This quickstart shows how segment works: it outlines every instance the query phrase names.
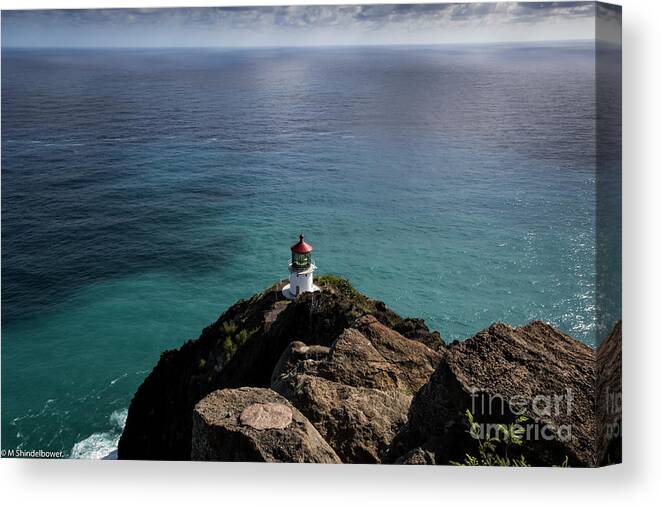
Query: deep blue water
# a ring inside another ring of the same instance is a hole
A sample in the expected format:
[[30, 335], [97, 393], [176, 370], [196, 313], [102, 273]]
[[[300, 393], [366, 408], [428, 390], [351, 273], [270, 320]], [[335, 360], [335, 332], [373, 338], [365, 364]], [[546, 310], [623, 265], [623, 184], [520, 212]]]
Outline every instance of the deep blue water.
[[[466, 339], [496, 320], [519, 324], [543, 318], [593, 347], [600, 337], [595, 327], [596, 247], [595, 70], [593, 45], [579, 43], [531, 46], [478, 46], [220, 50], [5, 50], [2, 54], [2, 448], [61, 449], [74, 456], [99, 455], [115, 444], [132, 394], [164, 351], [194, 337], [234, 301], [259, 291], [287, 274], [288, 247], [302, 230], [314, 247], [319, 271], [344, 275], [369, 296], [381, 299], [401, 314], [423, 317], [448, 340]], [[617, 243], [619, 228], [605, 234]], [[607, 320], [618, 316], [616, 304]]]

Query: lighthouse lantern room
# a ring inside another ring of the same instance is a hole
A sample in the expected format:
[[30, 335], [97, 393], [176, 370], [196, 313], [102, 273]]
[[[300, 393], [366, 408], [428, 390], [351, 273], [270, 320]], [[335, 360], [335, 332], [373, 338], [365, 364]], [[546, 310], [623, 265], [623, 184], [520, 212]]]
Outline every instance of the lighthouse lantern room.
[[301, 234], [297, 243], [291, 246], [291, 260], [289, 261], [290, 283], [285, 286], [282, 291], [283, 295], [289, 299], [293, 299], [302, 293], [309, 292], [315, 292], [320, 290], [313, 282], [313, 273], [316, 269], [311, 256], [313, 247], [304, 241], [304, 236]]

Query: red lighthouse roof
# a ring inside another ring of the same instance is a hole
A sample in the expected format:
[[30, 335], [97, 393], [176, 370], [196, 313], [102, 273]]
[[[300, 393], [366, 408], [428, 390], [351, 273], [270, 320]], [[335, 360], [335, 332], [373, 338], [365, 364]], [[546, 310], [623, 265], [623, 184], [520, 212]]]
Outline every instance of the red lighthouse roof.
[[312, 252], [313, 247], [305, 242], [303, 234], [299, 235], [299, 241], [295, 244], [291, 246], [292, 252], [299, 254], [304, 254]]

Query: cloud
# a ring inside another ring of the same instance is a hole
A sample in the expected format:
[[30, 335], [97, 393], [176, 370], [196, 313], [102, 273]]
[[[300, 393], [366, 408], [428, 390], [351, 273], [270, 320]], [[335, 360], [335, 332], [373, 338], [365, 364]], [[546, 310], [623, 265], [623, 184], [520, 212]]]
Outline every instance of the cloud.
[[539, 31], [540, 35], [553, 34], [549, 27], [567, 22], [566, 32], [576, 32], [574, 38], [588, 38], [588, 24], [580, 21], [595, 16], [595, 2], [499, 2], [492, 3], [395, 4], [316, 6], [123, 9], [5, 11], [2, 16], [3, 42], [7, 45], [19, 45], [33, 38], [35, 43], [54, 44], [63, 43], [67, 37], [76, 45], [76, 39], [92, 39], [91, 32], [96, 31], [100, 41], [112, 45], [109, 39], [111, 32], [118, 41], [123, 37], [139, 45], [152, 45], [148, 39], [175, 41], [185, 37], [187, 41], [214, 41], [210, 36], [200, 35], [212, 32], [219, 37], [223, 34], [234, 34], [236, 40], [242, 41], [241, 33], [254, 39], [274, 43], [296, 41], [296, 37], [309, 36], [315, 41], [329, 39], [342, 33], [342, 40], [375, 40], [379, 32], [382, 42], [388, 42], [388, 35], [399, 42], [452, 39], [454, 32], [459, 39], [486, 37], [476, 32], [487, 28], [505, 41], [511, 31], [510, 40], [527, 36], [519, 26], [530, 27], [536, 25], [550, 29]]

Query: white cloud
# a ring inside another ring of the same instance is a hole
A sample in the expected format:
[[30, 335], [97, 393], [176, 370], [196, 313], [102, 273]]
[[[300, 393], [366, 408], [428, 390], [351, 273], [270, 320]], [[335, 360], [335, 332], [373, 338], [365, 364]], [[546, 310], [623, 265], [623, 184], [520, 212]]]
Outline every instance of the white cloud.
[[512, 40], [581, 39], [594, 37], [595, 4], [591, 2], [500, 2], [494, 3], [309, 6], [267, 7], [153, 9], [112, 9], [53, 11], [11, 11], [2, 13], [3, 45], [55, 46], [116, 45], [153, 46], [164, 45], [253, 45], [257, 44], [288, 45], [322, 44], [471, 42]]

